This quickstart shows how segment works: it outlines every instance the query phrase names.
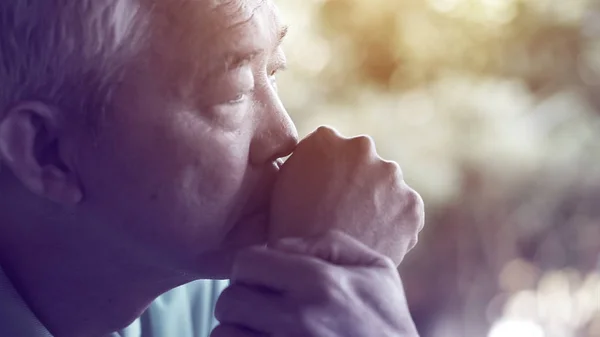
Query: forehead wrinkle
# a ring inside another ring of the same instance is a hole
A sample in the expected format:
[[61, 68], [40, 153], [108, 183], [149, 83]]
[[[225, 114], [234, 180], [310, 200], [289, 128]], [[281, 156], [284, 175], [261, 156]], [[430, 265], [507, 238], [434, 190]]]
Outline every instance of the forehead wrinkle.
[[280, 29], [278, 39], [278, 44], [281, 44], [283, 40], [284, 40], [287, 35], [289, 30], [289, 26], [287, 25], [283, 25]]
[[[167, 45], [157, 51], [160, 55], [166, 52], [168, 63], [176, 65], [177, 71], [168, 71], [173, 77], [186, 78], [185, 93], [193, 96], [216, 76], [245, 63], [258, 54], [269, 53], [271, 48], [277, 48], [276, 41], [284, 35], [285, 28], [280, 25], [276, 14], [269, 11], [263, 15], [260, 10], [269, 5], [269, 0], [246, 1], [238, 0], [211, 1], [213, 5], [203, 6], [202, 2], [211, 0], [173, 0], [173, 6], [168, 6], [157, 13], [163, 19], [161, 27], [167, 34], [163, 36]], [[174, 47], [189, 49], [189, 58], [177, 53], [173, 53]], [[192, 31], [200, 29], [196, 34]], [[175, 76], [177, 72], [181, 76]]]
[[[265, 39], [266, 35], [258, 33], [244, 39], [251, 40], [246, 49], [240, 48], [238, 43], [236, 43], [238, 50], [231, 50], [225, 51], [225, 55], [219, 58], [221, 63], [217, 70], [226, 70], [234, 68], [238, 65], [247, 61], [251, 61], [254, 57], [262, 53], [267, 52], [268, 47]], [[235, 39], [238, 34], [243, 35], [247, 28], [252, 27], [266, 34], [262, 22], [257, 23], [256, 17], [257, 13], [269, 0], [260, 0], [250, 12], [248, 17], [225, 27], [211, 37], [212, 41], [219, 41], [225, 45], [231, 45], [231, 39]], [[236, 1], [230, 1], [219, 6], [225, 6], [233, 3], [240, 4], [237, 8], [237, 12], [231, 12], [225, 15], [233, 16], [247, 10], [246, 4]]]
[[[231, 25], [223, 28], [229, 30], [234, 30], [243, 26], [251, 23], [251, 22], [255, 17], [257, 11], [261, 9], [267, 0], [260, 0], [258, 4], [250, 11], [249, 17], [240, 21], [236, 22]], [[219, 5], [214, 10], [217, 11], [222, 7], [236, 3], [238, 4], [237, 9], [232, 10], [228, 11], [224, 11], [225, 15], [234, 16], [244, 11], [244, 7], [248, 5], [243, 2], [237, 1], [235, 0], [230, 1]]]
[[[223, 1], [218, 1], [217, 5], [212, 8], [216, 11], [224, 9], [231, 14], [238, 13], [244, 9], [245, 7], [249, 7], [248, 1], [240, 0], [227, 0]], [[258, 0], [258, 2], [253, 10], [251, 10], [251, 14], [255, 12], [265, 4], [267, 0]], [[229, 7], [234, 7], [236, 8], [232, 9]]]

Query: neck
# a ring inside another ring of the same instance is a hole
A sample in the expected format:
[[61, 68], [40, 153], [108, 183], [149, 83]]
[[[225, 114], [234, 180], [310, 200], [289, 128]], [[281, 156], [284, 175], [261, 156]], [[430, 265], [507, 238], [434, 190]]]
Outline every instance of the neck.
[[[27, 224], [22, 220], [11, 219], [7, 227], [2, 228], [2, 232], [9, 232], [9, 235], [0, 234], [0, 264], [21, 295], [39, 319], [54, 336], [61, 337], [102, 336], [123, 328], [138, 318], [151, 302], [163, 292], [190, 281], [188, 277], [159, 269], [151, 265], [140, 265], [139, 261], [144, 261], [130, 252], [128, 246], [117, 247], [108, 240], [98, 237], [97, 233], [86, 233], [86, 226], [81, 224], [39, 222], [35, 225]], [[18, 231], [5, 231], [8, 227]], [[79, 227], [77, 235], [72, 232]]]

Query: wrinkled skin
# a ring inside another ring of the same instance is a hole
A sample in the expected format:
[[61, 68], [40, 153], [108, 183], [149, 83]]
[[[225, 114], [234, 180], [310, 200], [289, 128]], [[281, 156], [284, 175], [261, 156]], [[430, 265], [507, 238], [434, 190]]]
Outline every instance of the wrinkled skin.
[[330, 128], [322, 127], [300, 142], [293, 154], [282, 167], [272, 194], [270, 241], [289, 236], [313, 236], [326, 233], [331, 230], [341, 230], [351, 235], [382, 254], [391, 258], [398, 266], [406, 254], [417, 243], [417, 235], [423, 227], [423, 203], [419, 195], [404, 182], [400, 168], [396, 163], [383, 160], [376, 152], [372, 139], [366, 136], [346, 138]]
[[[321, 131], [309, 139], [290, 160], [280, 176], [278, 159], [292, 153], [298, 141], [294, 126], [278, 96], [275, 75], [286, 63], [280, 44], [284, 29], [275, 5], [269, 0], [239, 0], [217, 1], [189, 0], [139, 1], [148, 18], [148, 46], [127, 68], [111, 107], [93, 133], [83, 126], [87, 111], [69, 111], [33, 96], [8, 104], [0, 119], [0, 218], [0, 264], [37, 317], [57, 337], [101, 336], [129, 325], [160, 293], [199, 278], [234, 278], [234, 286], [247, 275], [271, 267], [262, 275], [275, 282], [285, 270], [297, 275], [314, 275], [313, 298], [326, 289], [341, 296], [318, 310], [328, 318], [344, 311], [343, 322], [354, 320], [372, 332], [381, 329], [402, 335], [412, 323], [392, 263], [373, 263], [387, 259], [372, 249], [351, 244], [352, 248], [339, 248], [339, 258], [311, 257], [311, 245], [286, 254], [286, 262], [303, 260], [294, 270], [269, 262], [283, 247], [264, 248], [269, 238], [316, 232], [311, 229], [341, 228], [398, 262], [414, 241], [421, 220], [414, 217], [419, 201], [401, 182], [397, 166], [368, 160], [375, 152], [365, 150], [365, 141], [342, 141]], [[300, 329], [317, 336], [348, 336], [334, 326], [323, 335], [314, 315], [298, 322]], [[365, 263], [357, 268], [339, 265], [341, 261], [361, 251]], [[347, 287], [318, 276], [323, 273], [344, 280], [360, 280]], [[294, 211], [295, 196], [312, 199], [315, 192], [322, 198], [304, 202], [304, 207]], [[318, 172], [317, 166], [300, 166], [305, 161], [323, 160], [325, 172]], [[313, 304], [299, 300], [293, 304], [298, 312], [306, 312]], [[325, 251], [346, 240], [326, 238]], [[338, 175], [366, 183], [362, 186], [334, 179]], [[395, 299], [383, 313], [378, 309], [392, 293]], [[241, 263], [257, 249], [261, 252], [252, 264]], [[271, 210], [271, 200], [276, 179], [278, 184], [275, 208]], [[354, 211], [362, 202], [369, 202], [364, 215]], [[317, 149], [311, 145], [318, 138], [329, 139]], [[354, 304], [364, 315], [342, 309]], [[381, 187], [386, 183], [399, 187], [398, 193]], [[387, 316], [397, 311], [399, 319], [390, 321]], [[248, 270], [231, 273], [243, 264]], [[387, 233], [397, 241], [383, 240]], [[406, 215], [399, 228], [393, 225]]]
[[271, 249], [253, 248], [240, 253], [232, 275], [232, 285], [220, 296], [216, 309], [216, 316], [222, 324], [213, 331], [211, 337], [250, 337], [261, 336], [284, 337], [417, 337], [418, 335], [408, 310], [402, 285], [394, 264], [390, 259], [376, 252], [342, 232], [330, 232], [315, 238], [307, 239], [284, 239], [272, 244]]
[[275, 75], [286, 63], [280, 44], [284, 28], [272, 1], [248, 0], [214, 1], [186, 0], [140, 1], [141, 12], [148, 21], [148, 45], [137, 58], [127, 65], [123, 80], [113, 94], [114, 104], [103, 116], [93, 132], [84, 126], [88, 111], [68, 111], [62, 107], [39, 101], [34, 96], [9, 104], [10, 109], [1, 113], [0, 124], [0, 262], [41, 321], [57, 336], [100, 336], [128, 325], [161, 293], [196, 279], [228, 278], [234, 257], [241, 248], [266, 244], [271, 189], [278, 173], [277, 159], [291, 153], [297, 142], [296, 130], [277, 94]]
[[[154, 53], [132, 71], [137, 75], [124, 85], [119, 101], [119, 113], [112, 116], [111, 127], [103, 131], [100, 146], [86, 151], [82, 176], [88, 184], [87, 211], [111, 224], [115, 236], [137, 243], [146, 252], [153, 252], [151, 256], [203, 278], [226, 278], [234, 254], [239, 248], [264, 242], [272, 187], [278, 171], [276, 159], [289, 154], [297, 143], [296, 130], [277, 93], [275, 75], [285, 62], [279, 39], [283, 26], [273, 3], [258, 1], [228, 1], [226, 5], [212, 6], [210, 1], [186, 1], [158, 1], [153, 26], [156, 31], [152, 46]], [[260, 50], [254, 59], [235, 64], [223, 61], [242, 57]], [[162, 21], [168, 16], [178, 17], [181, 24], [173, 25]], [[101, 170], [96, 169], [98, 162], [109, 163]]]

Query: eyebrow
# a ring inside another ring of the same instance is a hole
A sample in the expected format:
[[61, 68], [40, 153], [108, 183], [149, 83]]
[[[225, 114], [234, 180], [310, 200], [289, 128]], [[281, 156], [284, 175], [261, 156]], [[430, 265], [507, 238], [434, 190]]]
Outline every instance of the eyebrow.
[[[265, 51], [264, 49], [256, 49], [251, 51], [243, 53], [239, 53], [228, 55], [225, 60], [225, 70], [234, 69], [251, 62], [255, 57], [259, 55]], [[289, 29], [289, 25], [283, 25], [279, 30], [276, 41], [275, 48], [280, 47], [288, 33]]]
[[288, 25], [284, 25], [279, 29], [278, 38], [276, 45], [276, 47], [278, 47], [280, 46], [287, 35], [289, 30], [289, 26]]
[[235, 69], [244, 65], [251, 62], [254, 58], [265, 51], [262, 49], [257, 49], [252, 51], [243, 53], [239, 53], [231, 54], [226, 57], [224, 61], [224, 70]]
[[[226, 55], [223, 63], [221, 63], [221, 66], [216, 68], [209, 72], [209, 77], [214, 74], [229, 70], [238, 68], [246, 64], [251, 63], [254, 58], [261, 54], [265, 52], [265, 49], [257, 49], [246, 52], [239, 52]], [[285, 25], [280, 27], [277, 35], [277, 39], [275, 45], [275, 49], [280, 47], [288, 33], [289, 29], [289, 25]]]

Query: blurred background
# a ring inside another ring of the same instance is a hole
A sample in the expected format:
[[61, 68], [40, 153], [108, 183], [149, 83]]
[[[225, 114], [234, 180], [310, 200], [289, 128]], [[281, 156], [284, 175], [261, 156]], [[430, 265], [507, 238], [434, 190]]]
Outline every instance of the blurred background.
[[426, 203], [427, 225], [415, 250], [408, 257], [401, 270], [410, 304], [422, 337], [599, 337], [600, 333], [600, 1], [587, 0], [281, 0], [277, 2], [291, 29], [284, 46], [290, 68], [279, 77], [280, 92], [303, 137], [320, 124], [332, 125], [346, 135], [371, 134], [381, 155], [400, 162], [408, 182], [422, 194]]

